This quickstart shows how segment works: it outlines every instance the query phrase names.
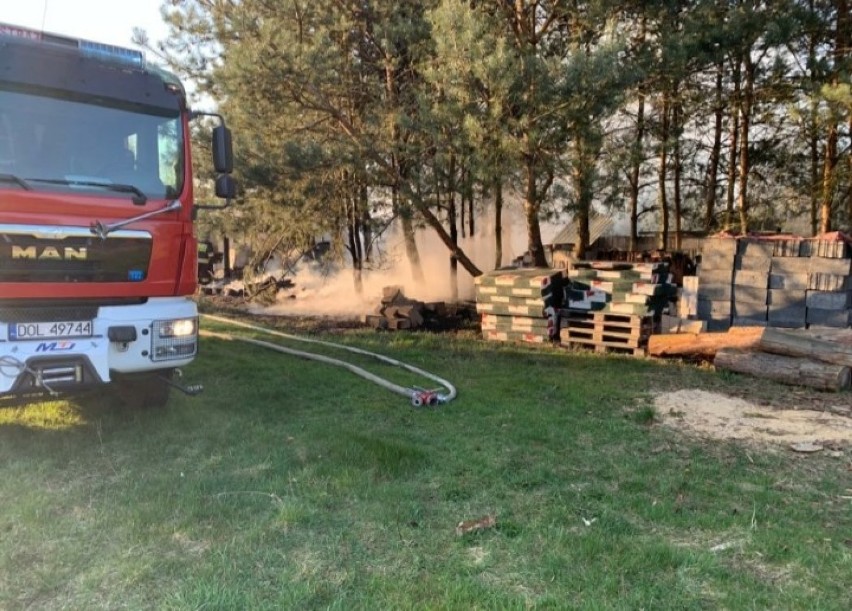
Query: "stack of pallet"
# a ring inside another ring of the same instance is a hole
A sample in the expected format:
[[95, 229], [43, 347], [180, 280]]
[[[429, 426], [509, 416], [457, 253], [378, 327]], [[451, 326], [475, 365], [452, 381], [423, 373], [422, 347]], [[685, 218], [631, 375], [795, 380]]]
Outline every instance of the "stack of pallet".
[[567, 273], [570, 283], [565, 289], [565, 298], [561, 307], [559, 319], [561, 344], [571, 347], [591, 348], [599, 352], [619, 352], [635, 355], [644, 354], [649, 336], [654, 332], [655, 324], [676, 294], [677, 289], [671, 281], [667, 264], [663, 262], [637, 263], [594, 262], [575, 264]]
[[563, 310], [560, 331], [561, 344], [568, 347], [578, 347], [592, 349], [598, 352], [613, 352], [634, 355], [645, 355], [648, 340], [654, 329], [653, 317], [649, 315], [621, 314], [599, 311]]
[[658, 319], [677, 293], [677, 288], [671, 281], [666, 262], [640, 263], [592, 262], [581, 262], [576, 264], [566, 273], [572, 284], [566, 292], [566, 308], [574, 310], [585, 310], [600, 311], [617, 314], [651, 315]]
[[707, 321], [709, 330], [724, 330], [731, 326], [765, 326], [789, 328], [816, 326], [843, 328], [852, 325], [852, 254], [848, 243], [839, 235], [810, 239], [787, 237], [759, 238], [716, 238], [706, 241], [698, 276], [698, 318]]
[[543, 343], [550, 340], [548, 319], [544, 314], [544, 303], [542, 297], [542, 288], [561, 281], [562, 274], [561, 270], [533, 269], [503, 269], [487, 273], [476, 278], [475, 283], [476, 309], [481, 316], [482, 335], [486, 340], [497, 341]]

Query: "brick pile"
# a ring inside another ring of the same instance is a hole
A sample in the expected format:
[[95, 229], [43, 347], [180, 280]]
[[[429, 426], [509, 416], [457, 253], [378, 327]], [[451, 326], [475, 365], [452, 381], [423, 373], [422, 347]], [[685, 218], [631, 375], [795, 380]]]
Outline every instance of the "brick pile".
[[481, 325], [483, 338], [491, 341], [508, 341], [532, 343], [546, 343], [550, 338], [548, 318], [544, 315], [544, 303], [542, 297], [542, 287], [546, 287], [552, 283], [561, 281], [562, 273], [559, 269], [500, 269], [475, 278], [476, 311], [481, 315]]
[[715, 238], [706, 241], [698, 274], [698, 318], [707, 322], [709, 330], [725, 330], [732, 326], [765, 326], [787, 328], [823, 327], [842, 328], [852, 326], [852, 251], [848, 237], [836, 233], [809, 239], [786, 236], [775, 237]]

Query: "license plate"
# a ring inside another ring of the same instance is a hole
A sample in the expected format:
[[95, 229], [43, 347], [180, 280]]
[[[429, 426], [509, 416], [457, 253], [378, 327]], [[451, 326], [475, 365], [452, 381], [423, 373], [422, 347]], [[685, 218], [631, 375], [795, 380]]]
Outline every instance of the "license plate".
[[10, 323], [8, 327], [8, 336], [10, 341], [21, 340], [51, 339], [62, 338], [90, 337], [93, 333], [93, 326], [92, 321], [61, 321], [59, 322], [37, 323]]

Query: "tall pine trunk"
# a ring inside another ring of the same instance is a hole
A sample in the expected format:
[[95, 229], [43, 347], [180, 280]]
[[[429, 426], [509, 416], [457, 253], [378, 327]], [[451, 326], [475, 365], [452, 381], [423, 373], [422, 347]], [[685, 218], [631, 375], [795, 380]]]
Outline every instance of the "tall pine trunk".
[[577, 210], [575, 218], [578, 236], [578, 243], [575, 248], [576, 259], [583, 259], [590, 245], [590, 218], [593, 195], [593, 161], [594, 157], [589, 149], [593, 146], [583, 135], [583, 129], [576, 129], [574, 143], [575, 155], [572, 179], [574, 187], [574, 197], [577, 204]]
[[673, 180], [673, 191], [675, 222], [675, 238], [674, 249], [680, 251], [682, 243], [682, 223], [683, 212], [681, 187], [682, 177], [681, 143], [680, 138], [681, 134], [682, 108], [680, 102], [675, 102], [672, 112], [673, 121], [673, 169], [674, 173]]
[[638, 250], [639, 194], [640, 190], [641, 167], [643, 160], [643, 144], [645, 129], [645, 93], [640, 91], [637, 112], [637, 126], [635, 138], [633, 144], [629, 182], [630, 233], [630, 251]]
[[536, 183], [537, 169], [533, 154], [529, 154], [526, 159], [525, 176], [526, 181], [524, 199], [524, 210], [527, 229], [527, 240], [529, 253], [534, 267], [548, 267], [545, 255], [541, 236], [539, 216], [540, 203], [538, 197], [538, 191]]
[[829, 126], [824, 155], [823, 166], [822, 189], [822, 195], [820, 204], [819, 227], [819, 233], [826, 233], [831, 231], [832, 206], [835, 189], [835, 174], [838, 163], [838, 155], [837, 151], [838, 141], [838, 134], [837, 123], [832, 120]]
[[728, 231], [734, 226], [734, 212], [737, 176], [740, 122], [739, 115], [739, 103], [741, 84], [741, 65], [738, 59], [734, 65], [733, 76], [733, 84], [734, 88], [730, 107], [731, 111], [730, 123], [731, 125], [727, 179], [725, 218], [725, 224], [724, 229]]
[[[406, 254], [409, 263], [411, 275], [415, 283], [420, 284], [425, 283], [425, 278], [416, 241], [416, 235], [411, 208], [398, 208]], [[398, 197], [394, 189], [393, 197]]]
[[745, 73], [745, 80], [740, 108], [740, 145], [739, 168], [739, 192], [737, 200], [740, 220], [740, 233], [744, 235], [748, 233], [750, 220], [749, 201], [749, 192], [748, 194], [750, 171], [750, 130], [754, 98], [754, 90], [756, 66], [750, 57], [746, 55], [744, 59]]
[[[459, 234], [459, 215], [456, 202], [456, 195], [458, 190], [456, 179], [457, 163], [454, 153], [450, 158], [450, 163], [447, 188], [447, 210], [449, 234], [454, 245], [458, 246]], [[451, 253], [450, 260], [450, 283], [451, 297], [453, 301], [458, 301], [458, 260]], [[460, 197], [462, 213], [464, 209], [464, 201]], [[463, 231], [464, 225], [464, 219], [462, 215], [461, 223]], [[461, 173], [465, 172], [462, 167]]]
[[494, 210], [495, 232], [495, 256], [494, 269], [498, 269], [502, 266], [503, 250], [503, 223], [502, 219], [503, 201], [503, 187], [501, 179], [498, 176], [494, 181], [494, 189], [495, 197]]
[[721, 153], [722, 135], [724, 112], [724, 106], [722, 98], [723, 92], [724, 63], [719, 62], [716, 67], [715, 97], [713, 142], [710, 153], [705, 182], [705, 212], [704, 225], [705, 231], [709, 233], [716, 224], [716, 206], [719, 168]]
[[670, 125], [670, 101], [668, 92], [664, 90], [663, 94], [660, 115], [661, 126], [658, 171], [658, 205], [661, 216], [659, 248], [665, 250], [668, 246], [670, 218], [667, 191], [668, 153]]
[[[643, 147], [645, 128], [645, 94], [644, 87], [640, 85], [638, 92], [638, 102], [636, 122], [636, 132], [631, 152], [631, 164], [629, 178], [629, 199], [630, 233], [629, 249], [633, 252], [638, 250], [639, 199], [641, 171], [644, 156]], [[640, 29], [637, 42], [639, 46], [644, 45], [646, 38], [647, 18], [643, 10], [640, 25]]]

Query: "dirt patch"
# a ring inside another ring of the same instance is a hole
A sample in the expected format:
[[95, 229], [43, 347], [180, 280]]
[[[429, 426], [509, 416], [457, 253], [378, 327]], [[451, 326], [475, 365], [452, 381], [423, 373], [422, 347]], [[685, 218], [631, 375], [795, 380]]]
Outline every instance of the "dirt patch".
[[781, 444], [788, 446], [792, 444], [813, 443], [831, 446], [852, 444], [852, 418], [823, 411], [804, 409], [780, 409], [754, 404], [744, 399], [696, 389], [689, 389], [657, 394], [654, 398], [654, 405], [659, 416], [666, 425], [713, 439], [728, 439]]

